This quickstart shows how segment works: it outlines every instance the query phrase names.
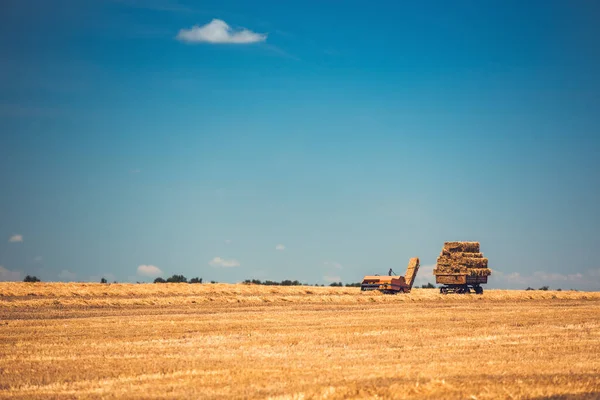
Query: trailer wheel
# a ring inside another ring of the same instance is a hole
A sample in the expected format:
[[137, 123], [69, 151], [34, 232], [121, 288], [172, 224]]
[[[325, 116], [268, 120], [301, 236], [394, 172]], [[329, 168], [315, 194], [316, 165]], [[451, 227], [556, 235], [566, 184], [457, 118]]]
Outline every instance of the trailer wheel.
[[444, 287], [441, 287], [440, 290], [440, 294], [447, 294], [448, 292], [448, 288]]
[[480, 286], [476, 286], [475, 289], [475, 293], [479, 295], [483, 294], [483, 288]]

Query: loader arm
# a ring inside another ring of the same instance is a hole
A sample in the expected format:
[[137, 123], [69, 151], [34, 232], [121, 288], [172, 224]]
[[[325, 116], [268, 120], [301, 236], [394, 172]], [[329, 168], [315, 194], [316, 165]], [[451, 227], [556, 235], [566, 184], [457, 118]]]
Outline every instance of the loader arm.
[[412, 289], [413, 284], [416, 277], [416, 275], [420, 266], [420, 263], [419, 258], [415, 257], [410, 259], [407, 268], [405, 276], [405, 280], [407, 285], [408, 285], [409, 289]]

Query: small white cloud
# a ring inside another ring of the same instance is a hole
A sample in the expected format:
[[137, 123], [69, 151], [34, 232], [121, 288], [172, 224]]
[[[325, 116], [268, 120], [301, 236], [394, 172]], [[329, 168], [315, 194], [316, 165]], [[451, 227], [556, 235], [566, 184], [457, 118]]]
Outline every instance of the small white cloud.
[[246, 29], [233, 30], [225, 21], [218, 19], [214, 19], [209, 23], [200, 27], [196, 25], [189, 29], [181, 29], [176, 37], [177, 40], [190, 43], [199, 43], [201, 42], [217, 44], [247, 44], [251, 43], [262, 42], [266, 40], [267, 34], [256, 33]]
[[0, 266], [0, 281], [19, 281], [22, 279], [21, 276], [21, 272], [17, 271], [12, 271], [7, 269], [2, 266]]
[[591, 290], [600, 290], [600, 269], [590, 269], [592, 270], [564, 274], [541, 271], [537, 271], [532, 274], [522, 274], [518, 272], [506, 273], [494, 269], [489, 281], [492, 287], [525, 289], [527, 287], [532, 287], [535, 289], [547, 285], [553, 288]]
[[163, 273], [161, 269], [153, 265], [139, 265], [137, 269], [137, 274], [139, 275], [152, 277], [161, 275]]
[[328, 282], [341, 282], [341, 277], [339, 276], [324, 276], [323, 279], [324, 280]]
[[75, 280], [76, 276], [76, 274], [65, 269], [64, 269], [59, 273], [58, 278], [63, 281], [71, 281]]
[[211, 266], [216, 267], [221, 267], [225, 268], [232, 267], [236, 267], [240, 266], [240, 264], [238, 260], [232, 259], [227, 260], [220, 257], [214, 257], [209, 263]]
[[328, 267], [340, 270], [344, 267], [338, 262], [325, 261], [324, 264], [327, 268]]
[[42, 256], [37, 256], [35, 257], [34, 257], [33, 261], [36, 262], [41, 262], [43, 260]]
[[285, 250], [285, 246], [283, 244], [280, 244], [276, 245], [275, 249], [279, 251], [283, 251]]
[[232, 241], [228, 239], [223, 242], [227, 245], [228, 245], [232, 243]]
[[16, 243], [23, 242], [23, 235], [19, 234], [14, 234], [9, 238], [9, 242], [12, 243]]

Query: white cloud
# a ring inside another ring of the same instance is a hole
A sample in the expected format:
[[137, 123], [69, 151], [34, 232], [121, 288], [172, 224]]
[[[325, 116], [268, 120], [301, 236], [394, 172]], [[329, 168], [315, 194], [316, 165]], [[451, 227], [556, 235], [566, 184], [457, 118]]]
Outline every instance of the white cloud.
[[67, 281], [71, 281], [75, 280], [76, 276], [76, 274], [65, 269], [64, 269], [59, 273], [58, 277], [60, 280]]
[[139, 275], [152, 277], [161, 275], [163, 273], [161, 269], [153, 265], [139, 265], [137, 269], [137, 274]]
[[23, 241], [23, 235], [19, 234], [14, 234], [9, 238], [9, 242], [12, 243], [24, 242]]
[[246, 29], [233, 30], [225, 21], [218, 19], [214, 19], [209, 23], [200, 27], [196, 25], [189, 29], [181, 29], [175, 39], [185, 42], [192, 43], [199, 43], [201, 42], [217, 44], [247, 44], [251, 43], [262, 42], [266, 40], [267, 34], [256, 33]]
[[279, 251], [283, 251], [285, 250], [285, 246], [283, 244], [280, 244], [276, 245], [275, 249]]
[[595, 269], [582, 272], [576, 272], [563, 274], [543, 271], [537, 271], [531, 274], [522, 274], [518, 272], [506, 273], [494, 269], [488, 281], [491, 287], [518, 289], [524, 289], [529, 286], [537, 289], [543, 286], [550, 286], [550, 288], [574, 289], [587, 290], [600, 290], [600, 269]]
[[232, 243], [232, 241], [228, 239], [223, 242], [227, 245], [228, 245]]
[[209, 263], [211, 266], [216, 267], [221, 267], [225, 268], [230, 267], [236, 267], [240, 266], [240, 264], [238, 260], [232, 259], [227, 260], [220, 257], [214, 257]]
[[[426, 284], [430, 283], [435, 284], [435, 277], [433, 274], [433, 269], [437, 266], [434, 264], [432, 265], [421, 265], [417, 273], [413, 287], [417, 287]], [[404, 276], [406, 270], [401, 270], [399, 273]]]
[[343, 265], [338, 262], [325, 261], [323, 264], [327, 267], [328, 267], [340, 270], [343, 269]]
[[34, 257], [33, 261], [36, 262], [41, 262], [43, 260], [42, 256], [37, 256], [35, 257]]
[[328, 282], [341, 282], [341, 277], [339, 276], [324, 276], [323, 279], [324, 280]]
[[22, 279], [21, 276], [21, 272], [17, 271], [12, 271], [7, 269], [2, 266], [0, 266], [0, 281], [19, 281]]

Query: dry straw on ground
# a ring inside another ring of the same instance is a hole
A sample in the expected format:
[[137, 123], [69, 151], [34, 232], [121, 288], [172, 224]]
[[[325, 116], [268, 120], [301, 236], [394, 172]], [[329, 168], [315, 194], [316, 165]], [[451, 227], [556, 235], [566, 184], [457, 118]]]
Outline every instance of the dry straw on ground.
[[352, 288], [274, 287], [247, 285], [209, 285], [163, 284], [132, 285], [0, 283], [0, 398], [220, 398], [275, 398], [279, 399], [322, 398], [443, 398], [454, 399], [539, 398], [551, 396], [574, 396], [591, 399], [600, 397], [600, 293], [487, 290], [484, 295], [440, 295], [436, 290], [414, 289], [411, 293], [388, 296]]

